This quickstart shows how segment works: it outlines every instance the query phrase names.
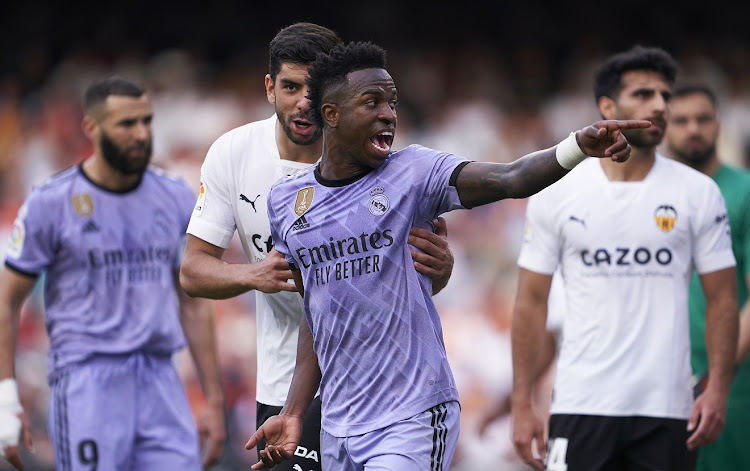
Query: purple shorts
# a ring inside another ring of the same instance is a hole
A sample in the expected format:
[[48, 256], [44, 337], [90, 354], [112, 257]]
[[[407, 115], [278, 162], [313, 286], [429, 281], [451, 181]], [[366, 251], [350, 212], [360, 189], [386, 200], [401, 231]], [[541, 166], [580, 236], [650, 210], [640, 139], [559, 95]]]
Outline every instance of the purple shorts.
[[460, 407], [458, 402], [450, 401], [433, 407], [410, 418], [362, 435], [347, 437], [335, 437], [321, 430], [321, 439], [322, 469], [342, 471], [435, 471], [448, 470], [456, 448], [459, 432]]
[[199, 441], [194, 420], [181, 382], [168, 356], [158, 356], [137, 353], [123, 356], [99, 356], [72, 366], [52, 380], [48, 418], [49, 432], [54, 448], [57, 471], [126, 470], [144, 470], [171, 469], [183, 471], [201, 471]]

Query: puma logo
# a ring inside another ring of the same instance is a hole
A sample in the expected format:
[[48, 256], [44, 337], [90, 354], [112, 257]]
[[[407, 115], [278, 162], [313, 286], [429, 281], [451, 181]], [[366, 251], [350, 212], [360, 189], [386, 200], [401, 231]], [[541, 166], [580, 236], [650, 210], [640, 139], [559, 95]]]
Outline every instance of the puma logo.
[[255, 199], [251, 201], [244, 194], [240, 193], [239, 197], [241, 201], [245, 202], [250, 203], [255, 212], [257, 213], [257, 209], [256, 208], [255, 203], [261, 195], [257, 195]]
[[586, 228], [586, 224], [584, 220], [571, 215], [570, 217], [569, 215], [569, 220], [572, 221], [580, 223], [584, 228]]

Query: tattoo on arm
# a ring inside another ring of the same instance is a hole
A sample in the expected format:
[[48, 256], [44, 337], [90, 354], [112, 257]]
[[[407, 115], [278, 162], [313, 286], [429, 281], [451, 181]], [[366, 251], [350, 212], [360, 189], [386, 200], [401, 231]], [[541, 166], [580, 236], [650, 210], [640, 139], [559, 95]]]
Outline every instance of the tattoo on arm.
[[564, 176], [568, 171], [561, 167], [557, 161], [554, 147], [529, 154], [509, 164], [482, 162], [473, 162], [465, 166], [458, 175], [456, 181], [456, 188], [463, 206], [470, 208], [509, 198], [525, 198], [539, 191], [555, 182]]

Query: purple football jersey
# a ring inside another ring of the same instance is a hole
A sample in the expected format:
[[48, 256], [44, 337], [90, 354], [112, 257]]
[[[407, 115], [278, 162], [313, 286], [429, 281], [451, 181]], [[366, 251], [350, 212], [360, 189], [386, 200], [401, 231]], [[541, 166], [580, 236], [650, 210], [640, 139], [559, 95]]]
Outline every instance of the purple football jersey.
[[49, 370], [51, 375], [64, 366], [96, 354], [119, 354], [141, 351], [158, 354], [170, 353], [185, 344], [179, 322], [173, 273], [179, 268], [187, 226], [196, 196], [184, 181], [167, 175], [155, 168], [149, 168], [136, 188], [126, 192], [112, 192], [99, 187], [86, 177], [79, 165], [58, 174], [34, 190], [21, 207], [14, 226], [11, 244], [5, 259], [6, 265], [19, 272], [30, 275], [45, 275], [44, 295], [47, 331], [50, 339]]
[[305, 307], [322, 373], [323, 428], [332, 435], [341, 437], [362, 434], [413, 416], [439, 403], [458, 399], [457, 389], [447, 360], [440, 321], [431, 296], [431, 280], [415, 270], [407, 239], [412, 226], [431, 228], [431, 219], [445, 212], [462, 207], [451, 179], [465, 159], [418, 146], [411, 146], [390, 155], [384, 165], [357, 179], [330, 181], [323, 179], [315, 166], [279, 181], [270, 192], [268, 209], [275, 246], [293, 266], [301, 270], [305, 288]]

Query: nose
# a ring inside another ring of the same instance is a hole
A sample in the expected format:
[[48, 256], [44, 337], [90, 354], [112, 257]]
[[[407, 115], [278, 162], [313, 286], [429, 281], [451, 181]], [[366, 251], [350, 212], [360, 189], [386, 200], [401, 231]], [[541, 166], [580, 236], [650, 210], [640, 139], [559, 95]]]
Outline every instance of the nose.
[[150, 124], [144, 123], [139, 123], [135, 125], [134, 132], [134, 136], [136, 140], [143, 141], [148, 141], [151, 137], [151, 128]]
[[309, 91], [307, 87], [305, 87], [300, 95], [300, 96], [297, 103], [297, 108], [301, 110], [302, 111], [306, 111], [310, 109], [310, 101], [308, 98]]
[[396, 122], [397, 118], [396, 110], [389, 104], [384, 104], [380, 107], [380, 111], [378, 115], [379, 119], [386, 122], [390, 124]]
[[653, 101], [654, 111], [661, 115], [663, 115], [667, 112], [667, 108], [668, 104], [667, 100], [664, 96], [660, 94], [656, 94]]

